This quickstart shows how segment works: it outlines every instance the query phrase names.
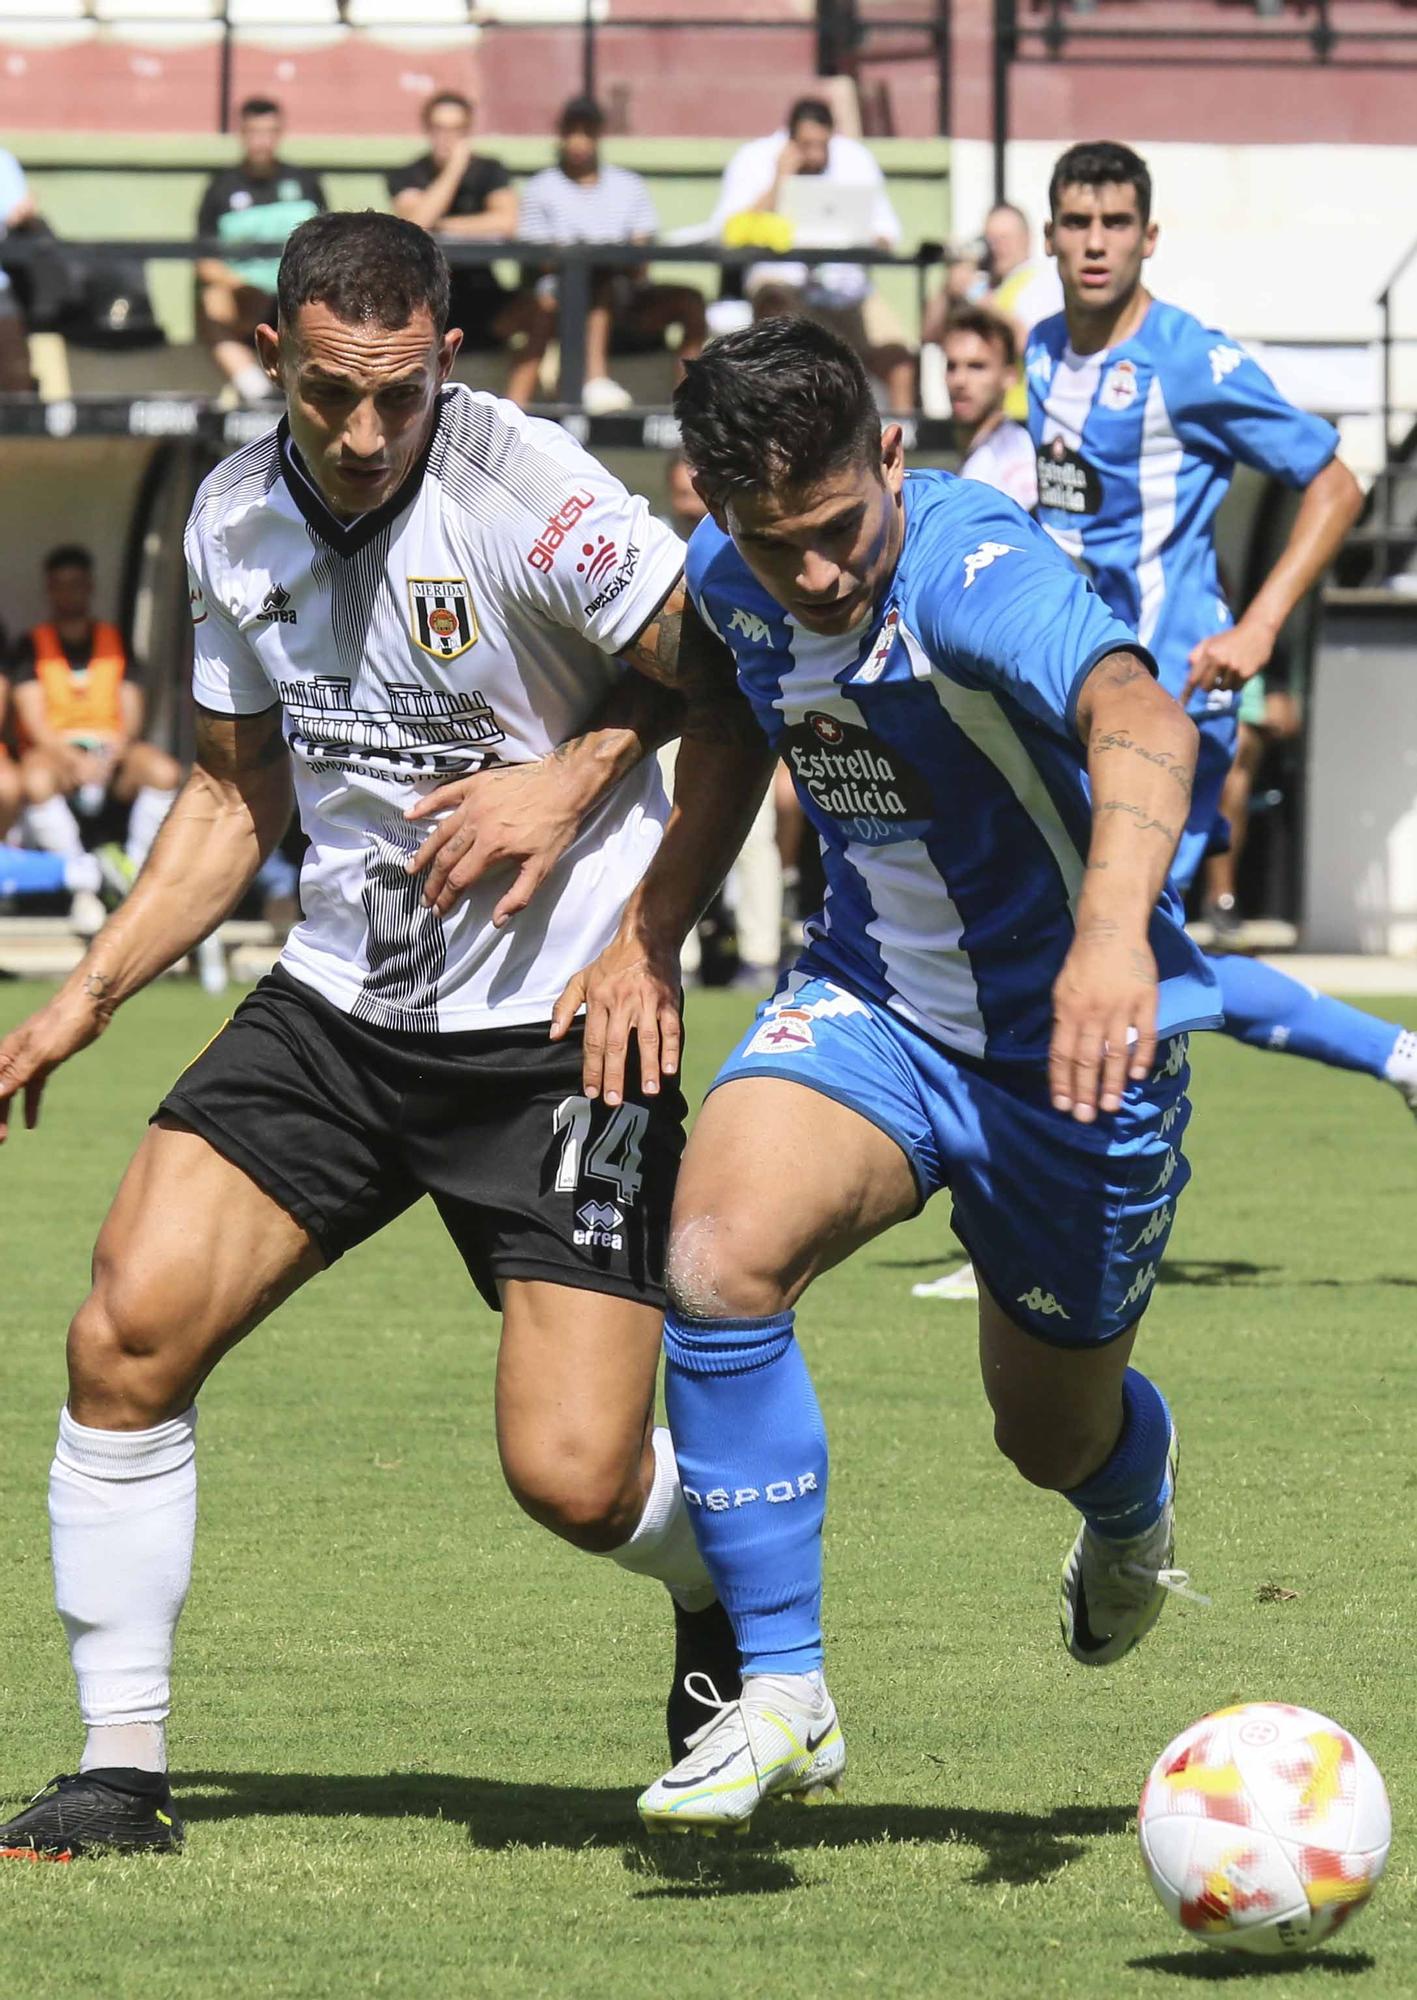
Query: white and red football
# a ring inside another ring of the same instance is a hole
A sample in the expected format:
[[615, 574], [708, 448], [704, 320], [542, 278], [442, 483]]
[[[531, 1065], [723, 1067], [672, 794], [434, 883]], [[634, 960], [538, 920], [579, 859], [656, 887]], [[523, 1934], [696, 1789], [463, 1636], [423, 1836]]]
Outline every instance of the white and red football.
[[1138, 1832], [1145, 1869], [1164, 1907], [1191, 1936], [1211, 1946], [1269, 1956], [1299, 1953], [1330, 1936], [1369, 1899], [1386, 1863], [1391, 1835], [1390, 1807], [1381, 1775], [1361, 1744], [1345, 1729], [1311, 1710], [1282, 1703], [1250, 1703], [1221, 1710], [1195, 1723], [1166, 1747], [1149, 1776], [1139, 1807]]

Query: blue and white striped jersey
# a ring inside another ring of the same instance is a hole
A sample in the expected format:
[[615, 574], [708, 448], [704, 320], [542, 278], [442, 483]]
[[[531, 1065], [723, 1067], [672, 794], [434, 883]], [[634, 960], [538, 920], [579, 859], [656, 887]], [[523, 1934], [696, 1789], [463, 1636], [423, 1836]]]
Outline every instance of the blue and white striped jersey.
[[[1090, 833], [1090, 790], [1074, 711], [1083, 679], [1104, 654], [1137, 642], [1020, 508], [981, 484], [930, 471], [907, 476], [905, 542], [894, 576], [871, 619], [844, 636], [811, 634], [762, 589], [727, 535], [705, 520], [690, 543], [685, 577], [697, 607], [734, 652], [740, 684], [793, 776], [804, 811], [822, 838], [827, 887], [825, 908], [808, 926], [809, 960], [863, 996], [887, 1005], [929, 1035], [972, 1057], [1039, 1062], [1046, 1054], [1051, 1024], [1050, 987], [1071, 943]], [[1217, 1023], [1214, 981], [1182, 929], [1180, 906], [1168, 886], [1149, 927], [1161, 977], [1159, 1025], [1163, 1033]]]
[[[1038, 453], [1039, 519], [1063, 550], [1083, 565], [1107, 605], [1155, 653], [1163, 686], [1179, 696], [1195, 644], [1233, 622], [1217, 566], [1213, 527], [1238, 459], [1296, 489], [1308, 484], [1333, 457], [1339, 440], [1332, 425], [1287, 403], [1258, 364], [1225, 336], [1174, 306], [1153, 300], [1137, 333], [1112, 349], [1080, 356], [1069, 347], [1065, 316], [1056, 314], [1033, 328], [1026, 351], [1030, 431]], [[1192, 709], [1216, 706], [1199, 693]]]

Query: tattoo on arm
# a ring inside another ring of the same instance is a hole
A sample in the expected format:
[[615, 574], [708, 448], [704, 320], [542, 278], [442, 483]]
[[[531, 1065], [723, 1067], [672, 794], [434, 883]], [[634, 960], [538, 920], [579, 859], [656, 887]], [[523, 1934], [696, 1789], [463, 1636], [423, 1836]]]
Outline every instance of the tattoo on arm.
[[628, 649], [626, 656], [637, 671], [680, 694], [687, 704], [682, 734], [703, 741], [750, 744], [761, 736], [750, 705], [738, 686], [735, 662], [730, 651], [700, 616], [681, 581]]
[[287, 753], [281, 726], [282, 707], [278, 703], [254, 715], [229, 716], [198, 706], [196, 717], [196, 763], [210, 776], [222, 782], [238, 784], [245, 778], [285, 761]]
[[1149, 816], [1145, 809], [1133, 803], [1115, 799], [1101, 802], [1097, 809], [1099, 813], [1127, 815], [1137, 821], [1139, 832], [1157, 831], [1173, 843], [1178, 837], [1178, 830], [1162, 821]]
[[1105, 656], [1094, 670], [1106, 685], [1112, 687], [1123, 687], [1141, 679], [1150, 680], [1154, 678], [1150, 671], [1137, 654], [1127, 651], [1120, 651]]
[[1139, 743], [1125, 730], [1114, 730], [1092, 737], [1089, 748], [1096, 752], [1121, 751], [1133, 754], [1163, 771], [1174, 780], [1186, 801], [1190, 798], [1192, 786], [1191, 773], [1168, 751], [1150, 749]]

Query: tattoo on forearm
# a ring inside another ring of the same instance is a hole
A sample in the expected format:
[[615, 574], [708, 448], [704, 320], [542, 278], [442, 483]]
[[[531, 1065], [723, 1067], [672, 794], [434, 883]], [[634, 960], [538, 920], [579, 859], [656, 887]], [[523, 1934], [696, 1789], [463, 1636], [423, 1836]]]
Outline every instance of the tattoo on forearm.
[[1107, 685], [1115, 687], [1125, 686], [1139, 679], [1152, 679], [1151, 673], [1136, 654], [1129, 652], [1117, 652], [1104, 657], [1096, 669]]
[[1139, 832], [1157, 831], [1173, 842], [1178, 838], [1178, 830], [1163, 821], [1151, 817], [1144, 808], [1133, 803], [1119, 800], [1109, 800], [1101, 803], [1096, 810], [1100, 813], [1119, 814], [1133, 818], [1137, 823]]
[[1169, 751], [1149, 749], [1138, 742], [1125, 730], [1113, 730], [1094, 737], [1089, 746], [1095, 752], [1123, 751], [1134, 755], [1163, 771], [1174, 780], [1185, 799], [1189, 800], [1192, 787], [1192, 772]]

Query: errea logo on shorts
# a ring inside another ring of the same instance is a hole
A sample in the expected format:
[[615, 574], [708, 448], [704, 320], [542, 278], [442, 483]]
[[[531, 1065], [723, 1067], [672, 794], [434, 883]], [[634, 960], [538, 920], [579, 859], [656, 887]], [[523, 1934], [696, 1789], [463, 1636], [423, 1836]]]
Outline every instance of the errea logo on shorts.
[[1016, 546], [990, 541], [986, 541], [976, 550], [964, 558], [964, 588], [969, 589], [979, 573], [1007, 554], [1021, 552]]
[[576, 1213], [576, 1221], [580, 1226], [573, 1231], [573, 1242], [578, 1247], [591, 1247], [618, 1250], [623, 1247], [623, 1214], [614, 1203], [592, 1201], [583, 1205]]

